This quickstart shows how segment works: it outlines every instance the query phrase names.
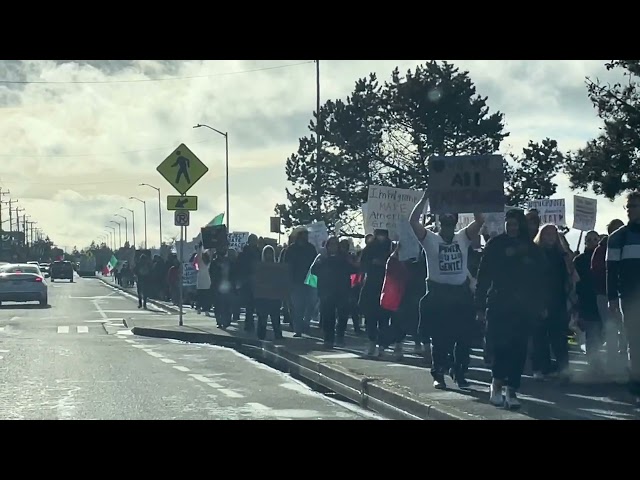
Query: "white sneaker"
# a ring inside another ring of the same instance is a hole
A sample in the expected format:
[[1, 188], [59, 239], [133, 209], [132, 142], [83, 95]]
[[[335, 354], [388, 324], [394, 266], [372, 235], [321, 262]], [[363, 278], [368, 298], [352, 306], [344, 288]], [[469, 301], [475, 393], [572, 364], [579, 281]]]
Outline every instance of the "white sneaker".
[[502, 407], [504, 404], [503, 388], [498, 386], [492, 382], [490, 390], [490, 398], [489, 400], [491, 404], [498, 407]]
[[506, 409], [513, 410], [518, 409], [522, 406], [517, 396], [517, 394], [515, 390], [511, 388], [506, 388], [506, 393], [504, 401], [504, 405]]
[[538, 381], [542, 381], [545, 380], [545, 377], [543, 373], [541, 372], [534, 372], [533, 375], [534, 380]]

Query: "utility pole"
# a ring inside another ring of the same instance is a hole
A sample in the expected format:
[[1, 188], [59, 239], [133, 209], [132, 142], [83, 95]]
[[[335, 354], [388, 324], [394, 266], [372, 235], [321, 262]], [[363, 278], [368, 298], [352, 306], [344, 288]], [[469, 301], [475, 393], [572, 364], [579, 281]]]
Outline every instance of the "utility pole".
[[320, 132], [321, 128], [320, 107], [320, 71], [319, 60], [315, 60], [316, 66], [316, 85], [317, 89], [316, 108], [317, 113], [316, 124], [316, 138], [317, 142], [316, 151], [316, 196], [317, 207], [316, 205], [317, 213], [317, 221], [321, 220], [322, 181], [320, 176], [321, 172], [320, 160], [321, 144]]
[[[16, 217], [16, 232], [20, 233], [20, 212], [24, 212], [25, 210], [24, 208], [16, 207], [15, 211]], [[26, 245], [26, 230], [27, 229], [23, 228], [24, 237], [23, 244], [24, 245]], [[25, 220], [24, 214], [23, 217], [23, 224]]]
[[18, 203], [18, 200], [14, 200], [10, 199], [8, 202], [9, 206], [9, 222], [10, 220], [9, 232], [12, 232], [13, 230], [13, 205], [14, 203]]
[[0, 190], [0, 232], [4, 231], [2, 215], [2, 205], [5, 204], [10, 203], [8, 202], [2, 201], [3, 196], [7, 196], [11, 193], [8, 191], [3, 191], [1, 187]]

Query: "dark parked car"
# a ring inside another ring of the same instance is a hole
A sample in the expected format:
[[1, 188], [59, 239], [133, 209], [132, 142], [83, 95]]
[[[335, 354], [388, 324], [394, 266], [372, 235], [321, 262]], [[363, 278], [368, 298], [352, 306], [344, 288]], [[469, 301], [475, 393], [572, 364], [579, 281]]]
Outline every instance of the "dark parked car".
[[74, 279], [74, 271], [72, 263], [68, 261], [54, 261], [50, 266], [50, 278], [53, 283], [57, 279], [66, 279], [73, 283]]

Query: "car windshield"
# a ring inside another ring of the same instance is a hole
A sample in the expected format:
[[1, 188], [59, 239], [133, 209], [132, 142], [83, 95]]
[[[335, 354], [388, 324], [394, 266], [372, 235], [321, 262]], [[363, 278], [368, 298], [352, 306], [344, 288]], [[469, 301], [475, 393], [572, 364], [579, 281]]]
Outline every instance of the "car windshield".
[[38, 268], [32, 265], [7, 265], [0, 268], [0, 273], [26, 273], [40, 275], [40, 272]]

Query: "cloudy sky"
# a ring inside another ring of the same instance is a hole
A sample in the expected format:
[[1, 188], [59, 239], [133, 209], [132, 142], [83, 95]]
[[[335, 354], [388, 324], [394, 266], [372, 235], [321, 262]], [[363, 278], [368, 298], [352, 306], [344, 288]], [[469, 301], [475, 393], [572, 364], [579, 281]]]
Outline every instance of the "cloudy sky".
[[[287, 184], [284, 168], [286, 158], [297, 149], [298, 139], [305, 134], [316, 100], [315, 65], [309, 60], [275, 61], [0, 61], [0, 140], [5, 149], [0, 155], [0, 186], [20, 201], [18, 205], [59, 245], [83, 247], [102, 235], [111, 220], [125, 222], [114, 214], [131, 215], [120, 207], [136, 210], [137, 243], [143, 240], [143, 204], [129, 199], [132, 195], [147, 201], [149, 246], [158, 244], [158, 208], [156, 191], [138, 184], [147, 183], [162, 188], [162, 197], [175, 193], [155, 169], [182, 141], [209, 166], [210, 172], [188, 193], [199, 196], [200, 210], [192, 215], [192, 225], [199, 227], [224, 210], [224, 138], [209, 130], [191, 128], [200, 122], [229, 133], [230, 157], [231, 229], [267, 235], [275, 203], [283, 201]], [[452, 61], [469, 72], [480, 94], [488, 96], [490, 108], [506, 113], [507, 129], [511, 134], [502, 150], [518, 151], [531, 139], [556, 138], [562, 150], [578, 148], [597, 133], [600, 123], [587, 97], [583, 78], [590, 76], [608, 80], [617, 78], [605, 70], [603, 61], [473, 61]], [[321, 61], [322, 101], [348, 96], [355, 81], [373, 71], [383, 81], [397, 65], [402, 72], [426, 61], [422, 60], [369, 61]], [[624, 217], [621, 199], [613, 203], [599, 198], [599, 230], [613, 217]], [[163, 211], [164, 240], [179, 233], [169, 212]], [[566, 197], [570, 223], [573, 201], [565, 178], [559, 178], [559, 197]]]

